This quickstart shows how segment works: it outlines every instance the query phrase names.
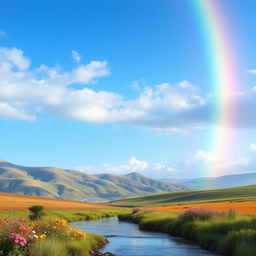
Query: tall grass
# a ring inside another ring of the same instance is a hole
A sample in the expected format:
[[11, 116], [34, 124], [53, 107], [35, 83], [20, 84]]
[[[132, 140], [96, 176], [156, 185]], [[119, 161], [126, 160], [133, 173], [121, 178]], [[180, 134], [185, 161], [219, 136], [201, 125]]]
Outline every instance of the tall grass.
[[37, 243], [32, 247], [31, 256], [51, 256], [49, 255], [56, 256], [89, 256], [92, 249], [92, 248], [100, 243], [102, 243], [106, 240], [103, 236], [95, 234], [87, 234], [87, 238], [85, 240], [75, 241], [63, 241], [55, 239], [44, 239]]
[[222, 255], [227, 256], [256, 256], [256, 217], [243, 216], [228, 214], [221, 216], [199, 219], [187, 219], [179, 218], [179, 215], [175, 213], [161, 212], [146, 212], [141, 211], [131, 214], [120, 214], [118, 219], [132, 221], [140, 225], [141, 228], [164, 232], [174, 235], [181, 236], [196, 241], [205, 248], [218, 252]]

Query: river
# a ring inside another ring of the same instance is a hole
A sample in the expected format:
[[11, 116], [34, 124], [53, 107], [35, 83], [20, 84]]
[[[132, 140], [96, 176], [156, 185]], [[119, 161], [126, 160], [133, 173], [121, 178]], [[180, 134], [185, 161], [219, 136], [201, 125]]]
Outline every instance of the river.
[[72, 227], [79, 229], [88, 233], [97, 233], [106, 236], [109, 241], [107, 245], [102, 248], [101, 252], [110, 252], [117, 256], [216, 256], [218, 255], [203, 249], [198, 245], [192, 242], [179, 237], [174, 237], [164, 233], [142, 230], [139, 229], [138, 225], [127, 222], [119, 221], [117, 217], [110, 218], [105, 218], [92, 221], [81, 221], [72, 223]]

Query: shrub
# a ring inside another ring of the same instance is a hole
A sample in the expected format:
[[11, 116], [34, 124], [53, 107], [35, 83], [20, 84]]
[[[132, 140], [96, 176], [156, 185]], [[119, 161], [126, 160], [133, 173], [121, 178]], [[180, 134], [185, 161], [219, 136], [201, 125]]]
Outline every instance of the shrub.
[[149, 212], [153, 212], [153, 210], [146, 208], [135, 208], [132, 212], [132, 214], [135, 214], [141, 212], [145, 212], [143, 213]]
[[29, 219], [33, 221], [39, 220], [45, 215], [44, 208], [43, 206], [39, 205], [33, 205], [35, 206], [31, 206], [29, 209], [30, 212]]
[[180, 219], [184, 221], [197, 221], [195, 220], [204, 221], [209, 220], [214, 218], [219, 217], [222, 215], [222, 212], [221, 212], [207, 208], [189, 208], [188, 210], [179, 216]]

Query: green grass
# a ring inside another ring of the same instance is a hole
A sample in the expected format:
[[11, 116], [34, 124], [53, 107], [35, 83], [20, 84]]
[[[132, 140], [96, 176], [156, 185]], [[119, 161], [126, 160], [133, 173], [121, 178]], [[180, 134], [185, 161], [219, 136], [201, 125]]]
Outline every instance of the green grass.
[[63, 241], [51, 239], [45, 239], [35, 244], [32, 250], [31, 256], [47, 256], [51, 255], [58, 256], [89, 256], [90, 254], [91, 249], [95, 246], [105, 243], [106, 239], [102, 236], [97, 234], [87, 234], [87, 238], [85, 240], [69, 241]]
[[[65, 219], [69, 222], [76, 221], [88, 220], [92, 220], [100, 218], [117, 216], [117, 215], [121, 213], [125, 213], [130, 212], [126, 209], [115, 209], [111, 210], [107, 209], [99, 209], [97, 210], [53, 210], [45, 211], [46, 213], [46, 217], [60, 218]], [[27, 218], [30, 212], [26, 211], [14, 211], [12, 212], [0, 212], [0, 218], [14, 217]]]
[[164, 232], [174, 235], [185, 237], [185, 238], [197, 241], [203, 247], [217, 252], [224, 256], [256, 256], [256, 217], [242, 216], [237, 216], [233, 218], [215, 218], [205, 221], [185, 221], [180, 219], [178, 213], [154, 212], [138, 212], [133, 214], [120, 214], [118, 219], [131, 221], [137, 223], [141, 228]]
[[112, 205], [112, 206], [133, 207], [158, 206], [174, 204], [182, 204], [205, 203], [214, 202], [247, 201], [251, 201], [256, 200], [256, 185], [251, 186], [246, 186], [233, 188], [223, 189], [210, 190], [194, 191], [188, 191], [164, 193], [147, 196], [136, 197], [120, 200], [113, 201], [108, 204]]

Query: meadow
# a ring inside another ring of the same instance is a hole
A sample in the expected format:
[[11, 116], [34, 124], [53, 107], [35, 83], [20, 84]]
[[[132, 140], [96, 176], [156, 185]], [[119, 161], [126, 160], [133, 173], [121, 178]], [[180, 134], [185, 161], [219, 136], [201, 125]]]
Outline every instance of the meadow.
[[[102, 235], [94, 234], [87, 234], [78, 230], [71, 228], [67, 222], [87, 220], [91, 220], [99, 218], [116, 216], [121, 213], [127, 213], [127, 210], [98, 204], [93, 204], [73, 201], [44, 198], [1, 193], [0, 198], [0, 256], [46, 256], [50, 255], [59, 256], [87, 256], [91, 254], [94, 249], [108, 242]], [[32, 205], [43, 205], [45, 208], [43, 219], [36, 221], [29, 220], [30, 213], [27, 209]]]
[[224, 211], [226, 211], [231, 208], [235, 210], [238, 214], [252, 215], [256, 215], [256, 185], [251, 186], [247, 186], [234, 188], [224, 189], [209, 190], [199, 191], [188, 191], [165, 193], [161, 194], [157, 194], [149, 196], [135, 197], [111, 202], [110, 205], [114, 206], [133, 207], [146, 207], [156, 211], [169, 212], [176, 212], [181, 213], [185, 211], [190, 208], [204, 207]]
[[59, 199], [55, 199], [40, 197], [32, 196], [28, 196], [16, 194], [6, 193], [0, 193], [0, 210], [1, 212], [6, 211], [12, 211], [25, 210], [32, 205], [44, 205], [45, 209], [50, 210], [79, 210], [98, 209], [102, 209], [111, 208], [110, 206], [98, 204], [94, 204], [78, 201], [65, 200]]

